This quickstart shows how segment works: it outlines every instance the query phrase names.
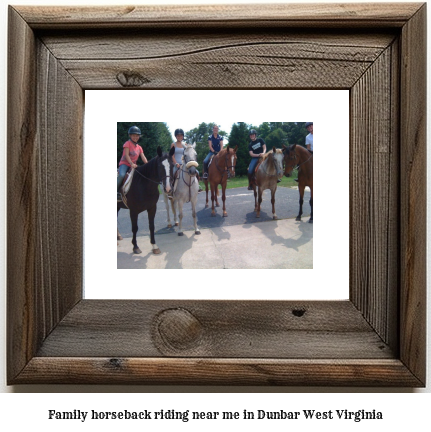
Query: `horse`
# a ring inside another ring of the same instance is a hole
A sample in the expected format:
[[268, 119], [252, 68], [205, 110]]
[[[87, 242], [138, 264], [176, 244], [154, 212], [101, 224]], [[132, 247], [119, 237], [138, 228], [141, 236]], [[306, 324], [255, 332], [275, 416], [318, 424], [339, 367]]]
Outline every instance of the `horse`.
[[[179, 226], [178, 235], [183, 236], [182, 226], [183, 212], [183, 207], [184, 203], [191, 202], [192, 208], [192, 214], [194, 222], [195, 234], [200, 235], [201, 233], [197, 225], [196, 208], [199, 183], [196, 177], [197, 173], [197, 154], [195, 150], [195, 145], [187, 144], [182, 157], [182, 164], [176, 173], [178, 177], [176, 181], [177, 182], [175, 190], [173, 192], [173, 198], [171, 201], [172, 212], [173, 212], [175, 226]], [[168, 224], [168, 228], [172, 227], [170, 219], [168, 196], [165, 192], [163, 195], [167, 212]], [[179, 219], [179, 223], [177, 220], [177, 216], [176, 209], [178, 209]]]
[[303, 147], [299, 145], [294, 144], [287, 147], [283, 145], [284, 160], [285, 164], [285, 169], [284, 173], [286, 177], [290, 176], [294, 167], [298, 166], [298, 186], [300, 198], [299, 202], [300, 206], [298, 216], [296, 217], [296, 221], [300, 221], [303, 213], [303, 202], [304, 190], [307, 185], [310, 189], [310, 199], [309, 203], [311, 208], [309, 223], [313, 223], [313, 154]]
[[221, 150], [218, 154], [214, 156], [208, 170], [208, 178], [204, 179], [206, 195], [206, 203], [205, 208], [208, 208], [208, 183], [209, 181], [211, 190], [212, 210], [211, 216], [214, 217], [216, 216], [214, 201], [216, 202], [216, 206], [219, 207], [217, 198], [218, 192], [218, 184], [222, 186], [223, 217], [227, 217], [225, 202], [226, 198], [225, 194], [227, 179], [231, 177], [235, 177], [235, 167], [237, 158], [236, 154], [238, 147], [230, 148], [228, 144], [226, 148]]
[[[172, 157], [175, 151], [173, 147], [169, 153], [162, 151], [160, 145], [157, 149], [157, 155], [147, 163], [135, 169], [132, 183], [126, 197], [127, 205], [122, 201], [117, 203], [117, 218], [120, 208], [129, 208], [132, 227], [133, 237], [132, 241], [133, 247], [133, 253], [138, 254], [142, 253], [137, 244], [136, 238], [136, 234], [138, 230], [137, 220], [140, 213], [146, 210], [148, 215], [150, 234], [150, 240], [154, 254], [160, 254], [160, 250], [155, 243], [154, 231], [155, 231], [154, 221], [159, 197], [159, 192], [158, 185], [162, 184], [163, 188], [168, 192], [170, 191], [170, 166], [173, 164]], [[121, 237], [117, 228], [117, 238]]]
[[259, 158], [261, 159], [257, 168], [255, 176], [255, 180], [252, 185], [254, 193], [256, 218], [260, 217], [261, 204], [263, 191], [270, 188], [271, 194], [271, 198], [273, 218], [275, 221], [277, 218], [275, 211], [275, 195], [277, 187], [277, 180], [283, 176], [283, 155], [282, 150], [273, 147], [273, 150], [268, 152]]

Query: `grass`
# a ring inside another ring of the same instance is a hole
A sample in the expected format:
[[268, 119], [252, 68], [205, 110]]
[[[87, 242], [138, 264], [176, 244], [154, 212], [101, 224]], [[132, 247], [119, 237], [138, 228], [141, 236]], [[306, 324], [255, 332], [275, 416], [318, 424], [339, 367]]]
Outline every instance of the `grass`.
[[[242, 176], [228, 179], [227, 185], [227, 189], [237, 188], [242, 187], [248, 187], [248, 176]], [[276, 186], [281, 187], [289, 187], [298, 186], [298, 183], [293, 180], [297, 177], [297, 173], [298, 172], [294, 171], [291, 177], [282, 177], [282, 181]], [[200, 185], [203, 190], [205, 190], [205, 184], [201, 179]]]

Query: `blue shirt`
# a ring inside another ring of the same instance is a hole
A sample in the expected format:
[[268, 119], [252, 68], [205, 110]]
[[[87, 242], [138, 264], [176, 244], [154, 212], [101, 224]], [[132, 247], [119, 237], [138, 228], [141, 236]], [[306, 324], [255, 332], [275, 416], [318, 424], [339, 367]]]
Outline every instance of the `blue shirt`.
[[223, 137], [222, 137], [219, 135], [218, 134], [215, 138], [213, 134], [211, 134], [208, 139], [208, 141], [211, 141], [213, 150], [218, 153], [221, 149], [221, 147], [220, 142], [223, 141]]

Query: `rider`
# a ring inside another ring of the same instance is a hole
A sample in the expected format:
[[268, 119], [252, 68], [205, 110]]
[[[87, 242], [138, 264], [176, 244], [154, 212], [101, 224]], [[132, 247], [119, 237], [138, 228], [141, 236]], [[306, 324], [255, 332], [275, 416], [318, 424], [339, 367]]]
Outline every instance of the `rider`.
[[144, 164], [148, 162], [144, 154], [143, 150], [141, 146], [137, 144], [142, 134], [140, 130], [137, 126], [133, 126], [129, 128], [128, 133], [130, 138], [123, 146], [123, 153], [119, 163], [119, 167], [117, 179], [117, 200], [121, 200], [120, 189], [124, 178], [127, 172], [131, 168], [135, 168], [137, 167], [136, 163], [139, 157], [140, 156]]
[[313, 152], [313, 122], [307, 122], [306, 124], [305, 122], [305, 127], [309, 133], [306, 137], [305, 141], [306, 147], [309, 151]]
[[249, 134], [251, 142], [250, 142], [248, 147], [250, 156], [252, 157], [248, 170], [248, 177], [249, 183], [248, 190], [252, 190], [252, 181], [257, 164], [260, 156], [266, 152], [266, 144], [262, 138], [257, 138], [257, 133], [255, 129], [251, 129]]
[[213, 128], [213, 133], [209, 136], [208, 140], [209, 150], [210, 150], [203, 163], [204, 165], [204, 173], [203, 177], [204, 179], [208, 178], [208, 164], [210, 160], [211, 156], [217, 154], [223, 147], [223, 137], [218, 134], [219, 128], [216, 124]]
[[[305, 127], [309, 133], [306, 137], [305, 139], [305, 143], [306, 147], [309, 152], [313, 153], [313, 122], [306, 122], [305, 125]], [[293, 179], [297, 182], [298, 182], [298, 178]]]
[[[185, 147], [183, 143], [184, 137], [184, 133], [183, 129], [176, 129], [174, 133], [176, 138], [176, 142], [175, 142], [170, 145], [175, 148], [175, 152], [172, 158], [174, 163], [173, 170], [173, 178], [171, 192], [167, 195], [171, 199], [173, 195], [173, 191], [175, 182], [175, 175], [181, 165], [181, 161], [184, 153]], [[197, 180], [199, 181], [199, 173], [196, 169], [197, 174], [196, 175]], [[198, 193], [203, 191], [200, 186], [199, 186]]]

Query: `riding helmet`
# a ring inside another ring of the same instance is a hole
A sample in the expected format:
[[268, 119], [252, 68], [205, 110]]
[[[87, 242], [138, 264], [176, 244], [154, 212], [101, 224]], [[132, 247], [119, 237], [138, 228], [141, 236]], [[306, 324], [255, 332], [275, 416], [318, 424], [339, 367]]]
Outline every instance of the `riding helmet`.
[[178, 135], [180, 135], [180, 134], [184, 136], [184, 132], [183, 129], [176, 129], [174, 133], [175, 137]]
[[141, 132], [141, 131], [137, 126], [133, 126], [129, 128], [128, 133], [129, 135], [134, 134], [142, 135]]
[[251, 129], [249, 135], [253, 135], [253, 134], [257, 135], [257, 133], [255, 129]]
[[313, 125], [313, 122], [306, 122], [305, 124], [305, 128], [307, 128], [312, 125]]

